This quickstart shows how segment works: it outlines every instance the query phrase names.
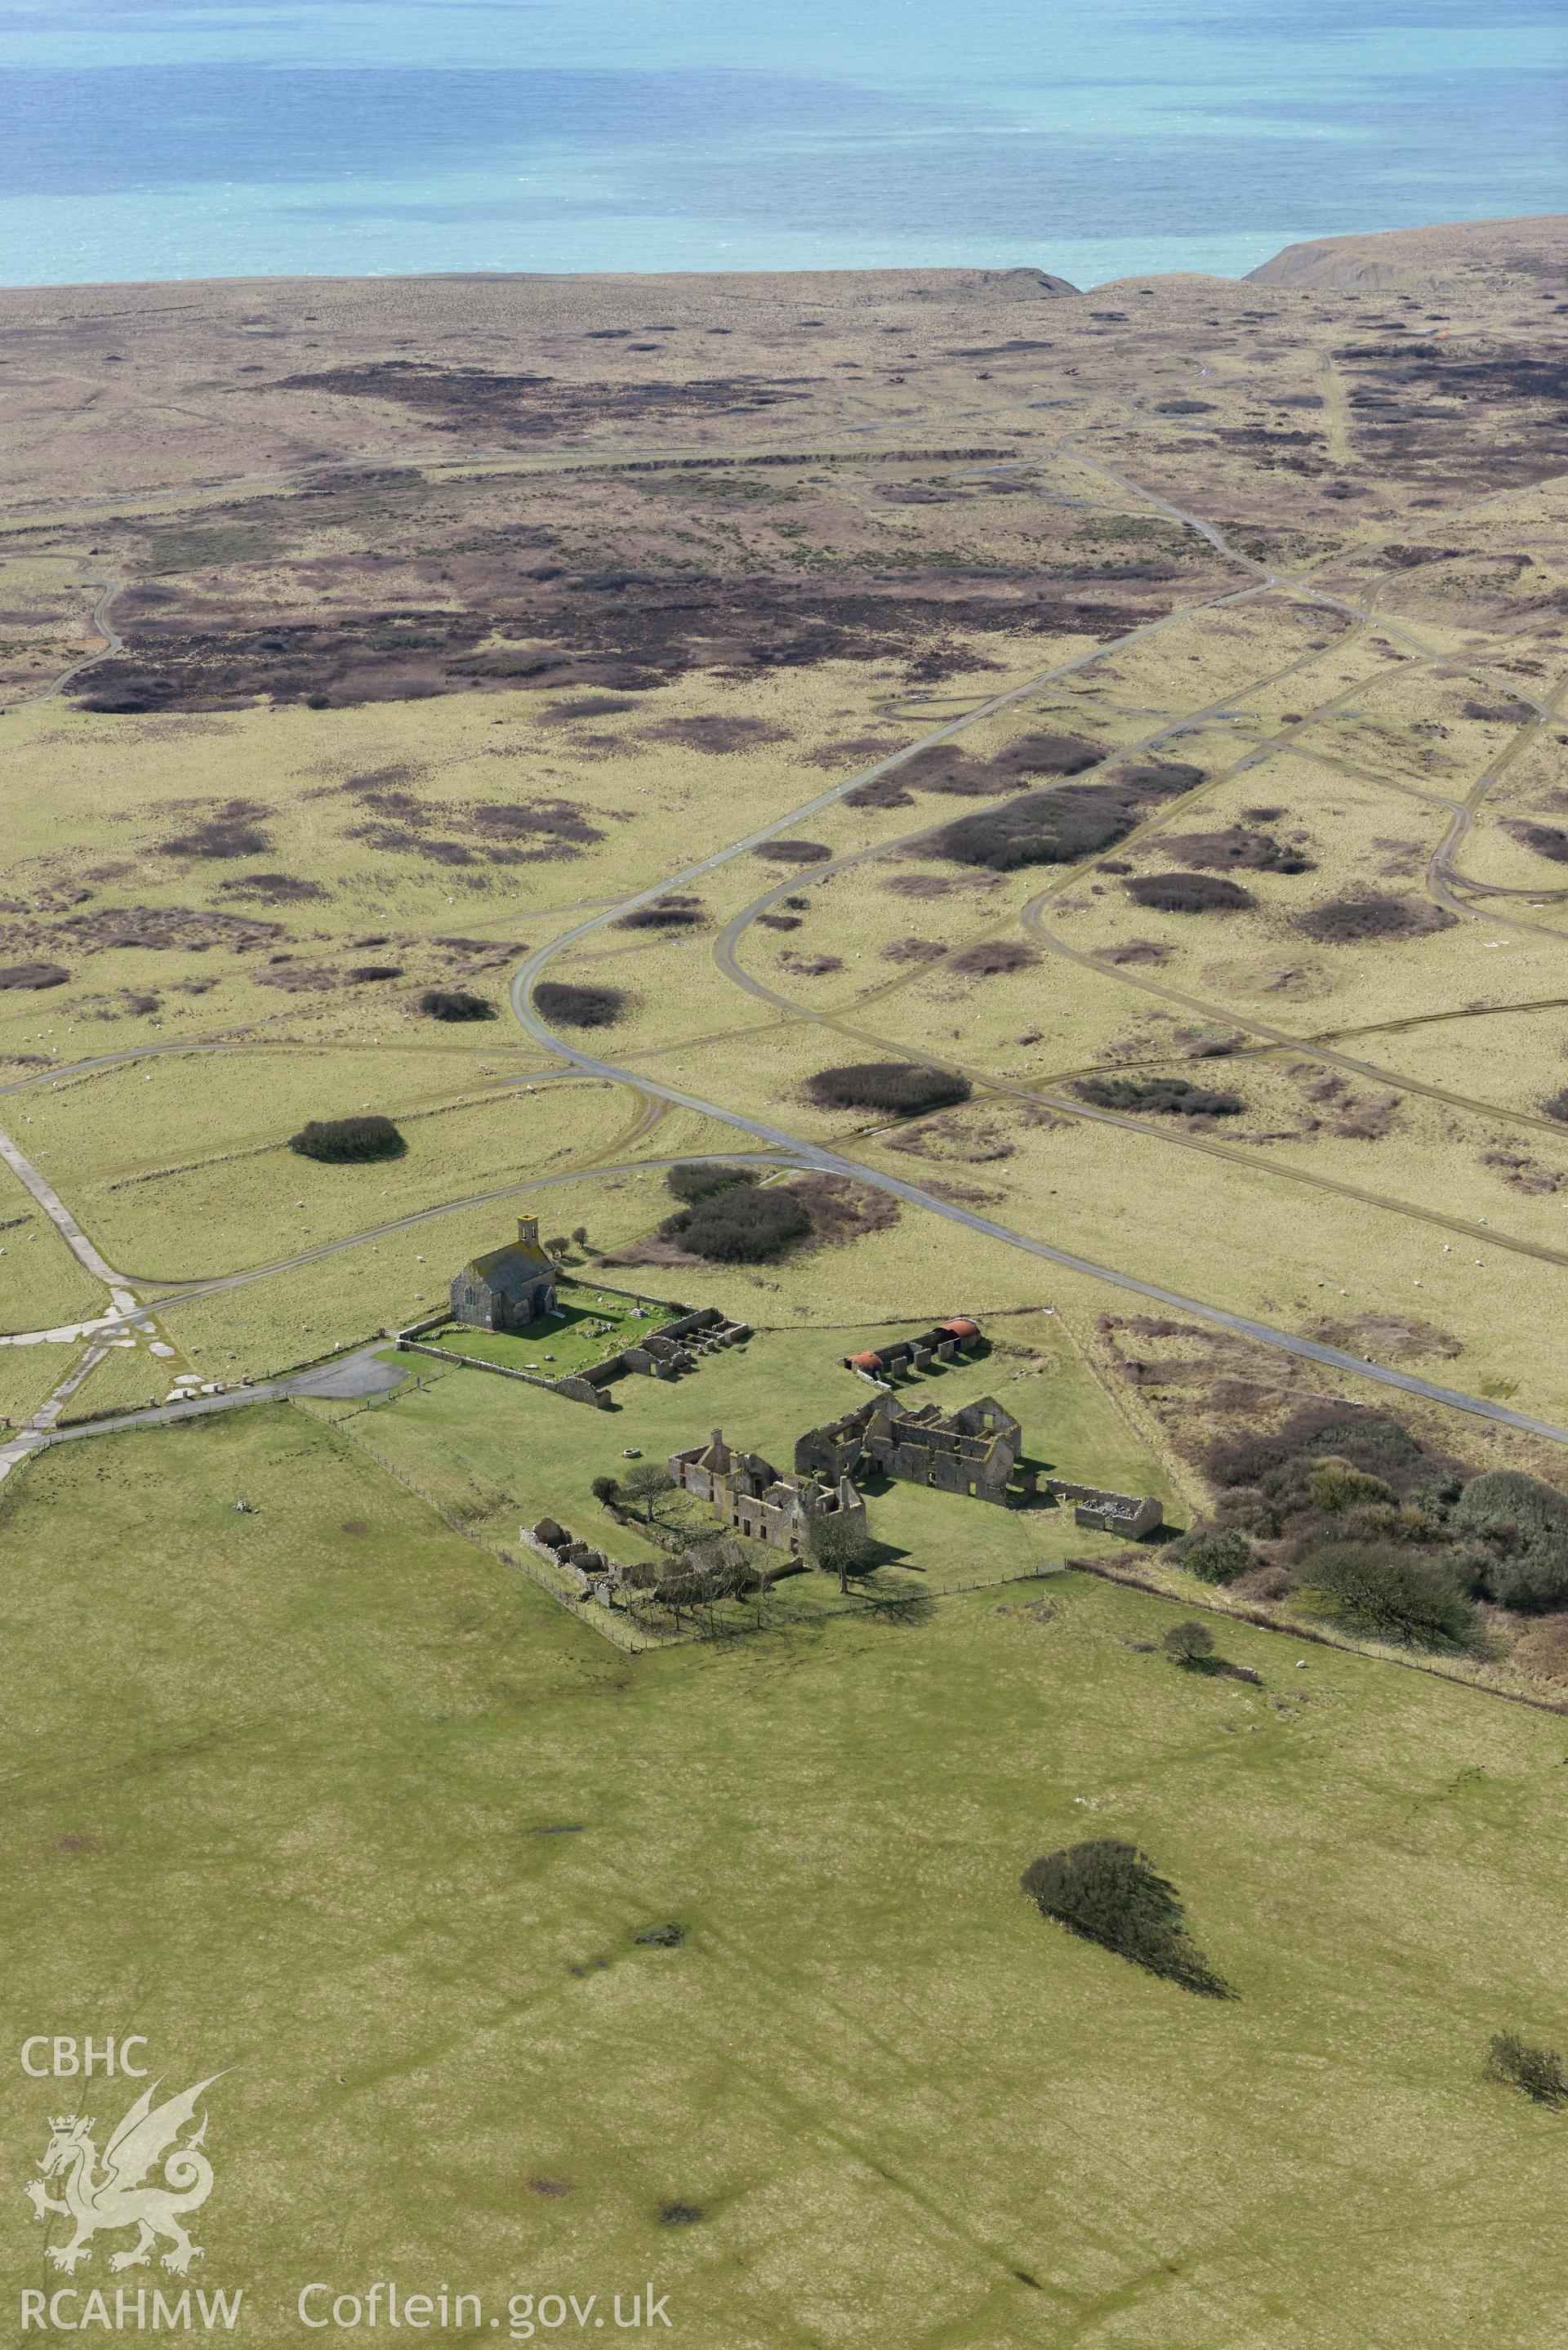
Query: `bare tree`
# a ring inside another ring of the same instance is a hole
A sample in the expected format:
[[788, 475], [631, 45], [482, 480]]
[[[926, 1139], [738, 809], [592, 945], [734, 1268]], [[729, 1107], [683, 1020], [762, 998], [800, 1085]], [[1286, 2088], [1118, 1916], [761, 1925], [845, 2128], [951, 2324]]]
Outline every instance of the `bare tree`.
[[874, 1563], [875, 1546], [858, 1521], [838, 1514], [830, 1514], [812, 1521], [807, 1533], [806, 1550], [814, 1564], [825, 1572], [836, 1574], [841, 1595], [848, 1591], [850, 1575], [866, 1574]]
[[659, 1495], [670, 1489], [671, 1482], [667, 1466], [659, 1461], [648, 1460], [633, 1463], [620, 1481], [620, 1491], [634, 1503], [641, 1503], [645, 1522], [651, 1524], [654, 1501]]
[[1177, 1663], [1189, 1668], [1204, 1663], [1212, 1654], [1215, 1645], [1213, 1634], [1208, 1627], [1195, 1620], [1189, 1619], [1170, 1626], [1164, 1634], [1163, 1646], [1166, 1653]]

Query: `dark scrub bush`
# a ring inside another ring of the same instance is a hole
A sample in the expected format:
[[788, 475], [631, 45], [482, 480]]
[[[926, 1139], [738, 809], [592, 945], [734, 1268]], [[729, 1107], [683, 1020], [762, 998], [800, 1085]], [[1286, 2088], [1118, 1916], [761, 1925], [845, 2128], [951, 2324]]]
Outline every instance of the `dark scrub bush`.
[[617, 920], [613, 927], [624, 931], [668, 931], [700, 926], [706, 919], [700, 903], [686, 898], [674, 898], [638, 909]]
[[1298, 927], [1320, 944], [1412, 939], [1454, 925], [1458, 918], [1444, 909], [1419, 899], [1368, 893], [1324, 902], [1298, 916]]
[[1302, 1562], [1305, 1597], [1315, 1609], [1341, 1627], [1358, 1636], [1435, 1649], [1462, 1647], [1474, 1627], [1474, 1608], [1449, 1566], [1412, 1551], [1370, 1543], [1332, 1542], [1309, 1551]]
[[1251, 908], [1257, 902], [1250, 891], [1220, 875], [1201, 872], [1147, 875], [1130, 879], [1123, 885], [1135, 902], [1143, 907], [1182, 913], [1227, 912]]
[[391, 1120], [379, 1114], [362, 1114], [332, 1120], [311, 1120], [289, 1139], [289, 1148], [296, 1153], [319, 1161], [333, 1163], [349, 1163], [385, 1159], [402, 1155], [408, 1147]]
[[1484, 1578], [1487, 1594], [1503, 1606], [1525, 1612], [1550, 1612], [1568, 1607], [1568, 1499], [1557, 1489], [1520, 1471], [1501, 1470], [1483, 1472], [1467, 1482], [1451, 1511], [1451, 1525], [1490, 1561]]
[[804, 1202], [789, 1190], [736, 1187], [701, 1200], [667, 1220], [661, 1229], [667, 1235], [679, 1237], [683, 1248], [699, 1256], [723, 1263], [745, 1263], [770, 1260], [812, 1230], [812, 1218]]
[[1295, 846], [1282, 843], [1272, 836], [1236, 825], [1220, 831], [1160, 837], [1161, 853], [1186, 866], [1215, 871], [1243, 869], [1296, 874], [1314, 869], [1313, 860]]
[[1490, 2043], [1486, 2077], [1517, 2087], [1537, 2103], [1554, 2106], [1568, 2102], [1568, 2082], [1561, 2056], [1554, 2051], [1525, 2042], [1517, 2033], [1504, 2032], [1493, 2035]]
[[541, 983], [535, 990], [534, 1002], [542, 1017], [547, 1022], [585, 1028], [601, 1027], [615, 1024], [628, 1001], [624, 992], [603, 984], [589, 985], [549, 981]]
[[1092, 1106], [1125, 1111], [1228, 1117], [1243, 1113], [1247, 1104], [1234, 1091], [1202, 1087], [1179, 1077], [1136, 1078], [1119, 1076], [1085, 1078], [1075, 1088], [1080, 1097]]
[[1070, 863], [1113, 846], [1133, 828], [1142, 812], [1140, 796], [1122, 786], [1105, 783], [1025, 793], [994, 807], [957, 818], [929, 837], [934, 852], [961, 864], [1002, 871], [1027, 866]]
[[760, 1179], [758, 1172], [753, 1169], [707, 1162], [672, 1167], [666, 1174], [667, 1188], [674, 1197], [689, 1205], [713, 1195], [742, 1186], [756, 1184]]
[[1381, 1479], [1357, 1468], [1339, 1456], [1325, 1456], [1314, 1461], [1307, 1485], [1307, 1498], [1314, 1508], [1332, 1515], [1366, 1503], [1393, 1503], [1397, 1499], [1392, 1488]]
[[420, 1009], [428, 1016], [448, 1023], [462, 1023], [492, 1020], [498, 1016], [495, 1008], [483, 998], [466, 990], [432, 988], [424, 992], [420, 1000]]
[[1065, 1848], [1036, 1859], [1023, 1874], [1022, 1887], [1044, 1912], [1074, 1933], [1189, 1990], [1218, 1998], [1227, 1996], [1227, 1987], [1188, 1938], [1183, 1908], [1173, 1886], [1157, 1873], [1147, 1856], [1129, 1843], [1106, 1838]]
[[1172, 1545], [1169, 1555], [1173, 1561], [1208, 1584], [1227, 1585], [1255, 1564], [1255, 1552], [1246, 1534], [1234, 1527], [1200, 1529], [1186, 1534]]
[[808, 1078], [805, 1089], [810, 1099], [819, 1107], [836, 1108], [858, 1107], [900, 1113], [920, 1113], [964, 1101], [971, 1093], [968, 1080], [954, 1073], [907, 1063], [877, 1062], [830, 1067]]

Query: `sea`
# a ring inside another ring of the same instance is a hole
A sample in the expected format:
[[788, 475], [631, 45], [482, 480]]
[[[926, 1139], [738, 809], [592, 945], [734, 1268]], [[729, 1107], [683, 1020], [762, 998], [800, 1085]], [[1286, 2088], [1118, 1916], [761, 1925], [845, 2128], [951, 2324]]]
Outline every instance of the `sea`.
[[1035, 265], [1085, 286], [1147, 270], [1244, 274], [1293, 239], [1568, 209], [1568, 0], [0, 0], [0, 284], [444, 271], [661, 271]]

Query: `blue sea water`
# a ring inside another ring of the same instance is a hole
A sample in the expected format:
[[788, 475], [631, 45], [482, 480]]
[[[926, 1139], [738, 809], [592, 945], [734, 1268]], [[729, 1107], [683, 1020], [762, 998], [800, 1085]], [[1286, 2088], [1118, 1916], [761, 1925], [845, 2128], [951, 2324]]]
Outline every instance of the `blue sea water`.
[[1034, 264], [1085, 285], [1147, 269], [1243, 273], [1296, 237], [1563, 209], [1568, 124], [1568, 8], [1563, 0], [0, 0], [0, 284], [450, 270], [659, 270]]

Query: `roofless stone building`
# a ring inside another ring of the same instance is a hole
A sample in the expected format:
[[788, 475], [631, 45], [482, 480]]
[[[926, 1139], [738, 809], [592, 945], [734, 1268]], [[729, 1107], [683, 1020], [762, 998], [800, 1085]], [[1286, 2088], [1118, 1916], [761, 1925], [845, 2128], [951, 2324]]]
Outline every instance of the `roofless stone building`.
[[1018, 1466], [1023, 1437], [1020, 1422], [992, 1397], [982, 1397], [945, 1417], [934, 1403], [909, 1409], [891, 1395], [884, 1395], [828, 1424], [807, 1431], [795, 1443], [795, 1471], [836, 1480], [875, 1473], [1002, 1503], [1034, 1493], [1036, 1471]]

